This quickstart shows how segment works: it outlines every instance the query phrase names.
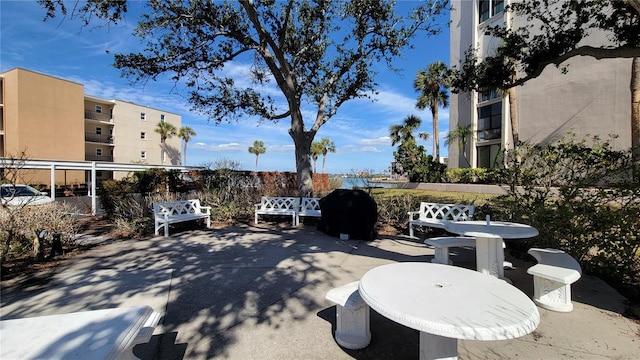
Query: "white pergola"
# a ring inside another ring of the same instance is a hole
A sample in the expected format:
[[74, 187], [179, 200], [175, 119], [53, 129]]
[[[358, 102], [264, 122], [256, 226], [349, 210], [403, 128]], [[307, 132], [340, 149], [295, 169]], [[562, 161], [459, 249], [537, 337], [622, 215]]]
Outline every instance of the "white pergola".
[[184, 166], [166, 165], [154, 165], [89, 161], [39, 160], [19, 160], [7, 158], [0, 158], [0, 169], [9, 168], [29, 169], [50, 170], [51, 194], [51, 198], [55, 200], [55, 170], [82, 170], [90, 172], [90, 193], [92, 213], [95, 216], [97, 207], [96, 188], [96, 182], [95, 180], [97, 171], [122, 171], [126, 172], [133, 171], [142, 171], [154, 168], [161, 168], [167, 170], [176, 170], [184, 172], [192, 170], [201, 170], [205, 168], [201, 167]]

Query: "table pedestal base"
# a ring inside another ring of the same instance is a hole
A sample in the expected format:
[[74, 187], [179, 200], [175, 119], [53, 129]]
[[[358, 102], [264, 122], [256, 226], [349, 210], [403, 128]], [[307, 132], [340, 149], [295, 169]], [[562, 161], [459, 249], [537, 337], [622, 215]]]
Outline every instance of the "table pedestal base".
[[424, 332], [420, 332], [420, 360], [450, 359], [453, 360], [457, 359], [457, 339], [453, 338], [449, 338]]
[[502, 238], [498, 237], [486, 237], [476, 236], [476, 252], [477, 270], [482, 273], [496, 277], [500, 279], [504, 279], [504, 252]]

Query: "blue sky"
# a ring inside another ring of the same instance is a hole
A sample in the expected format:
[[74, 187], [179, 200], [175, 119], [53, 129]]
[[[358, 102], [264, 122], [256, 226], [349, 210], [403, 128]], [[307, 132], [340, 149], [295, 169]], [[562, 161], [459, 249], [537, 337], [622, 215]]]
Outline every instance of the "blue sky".
[[[114, 53], [130, 53], [140, 48], [140, 39], [131, 34], [137, 23], [135, 13], [137, 6], [133, 6], [125, 21], [116, 26], [98, 28], [90, 26], [82, 29], [80, 22], [59, 17], [43, 22], [45, 11], [33, 1], [13, 1], [1, 0], [0, 5], [0, 73], [18, 67], [84, 84], [86, 95], [109, 99], [119, 99], [176, 113], [182, 115], [182, 125], [192, 127], [198, 134], [188, 143], [187, 165], [212, 164], [221, 160], [230, 160], [238, 163], [241, 169], [251, 170], [255, 169], [255, 155], [249, 153], [248, 149], [256, 139], [264, 142], [267, 152], [259, 157], [258, 169], [266, 171], [295, 171], [294, 144], [288, 133], [290, 122], [286, 120], [275, 123], [248, 118], [233, 124], [222, 123], [217, 125], [199, 114], [190, 111], [190, 105], [181, 94], [187, 95], [185, 89], [176, 89], [172, 81], [164, 80], [133, 86], [112, 66]], [[370, 170], [382, 174], [393, 160], [393, 150], [389, 136], [389, 126], [402, 123], [408, 115], [416, 115], [423, 120], [420, 130], [432, 134], [432, 121], [430, 112], [415, 109], [417, 95], [412, 85], [416, 72], [435, 61], [449, 62], [449, 31], [445, 28], [442, 34], [435, 37], [417, 37], [414, 42], [415, 48], [404, 52], [394, 65], [403, 70], [399, 75], [381, 67], [377, 78], [379, 94], [376, 101], [357, 99], [344, 104], [332, 118], [318, 132], [315, 142], [326, 136], [334, 142], [337, 152], [327, 154], [325, 173], [351, 174], [356, 171]], [[449, 116], [448, 109], [442, 107], [439, 111], [440, 139], [448, 133]], [[303, 107], [306, 123], [310, 125], [315, 112], [314, 106]], [[235, 64], [226, 70], [244, 74], [247, 64]], [[432, 141], [417, 140], [432, 154]], [[440, 156], [447, 156], [447, 149], [440, 140]], [[322, 157], [319, 157], [316, 171], [321, 171]], [[411, 5], [412, 1], [401, 1], [401, 5]]]

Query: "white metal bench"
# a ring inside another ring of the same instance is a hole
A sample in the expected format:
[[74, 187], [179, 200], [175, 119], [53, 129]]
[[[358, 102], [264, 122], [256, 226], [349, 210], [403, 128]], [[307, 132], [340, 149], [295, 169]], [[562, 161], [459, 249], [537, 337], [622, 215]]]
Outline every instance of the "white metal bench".
[[319, 198], [313, 198], [303, 197], [300, 204], [299, 209], [296, 215], [296, 224], [300, 224], [300, 217], [321, 217], [321, 213], [319, 201]]
[[349, 349], [361, 349], [369, 345], [371, 339], [370, 326], [370, 314], [369, 307], [364, 301], [360, 295], [358, 289], [359, 280], [331, 290], [327, 292], [325, 298], [336, 304], [336, 327], [335, 336], [336, 342], [342, 346]]
[[[421, 202], [419, 211], [408, 212], [409, 218], [409, 235], [414, 238], [414, 226], [420, 226], [438, 228], [444, 229], [447, 221], [463, 221], [472, 219], [475, 211], [475, 205], [451, 204], [432, 203], [426, 202]], [[414, 218], [417, 214], [418, 218]]]
[[210, 206], [201, 206], [199, 199], [194, 199], [192, 200], [181, 200], [169, 202], [157, 202], [153, 203], [155, 223], [155, 230], [154, 234], [157, 235], [160, 228], [164, 227], [164, 235], [166, 238], [169, 234], [169, 224], [193, 220], [205, 219], [206, 221], [207, 227], [210, 227]]
[[255, 224], [258, 224], [259, 215], [269, 215], [292, 216], [292, 225], [297, 226], [297, 219], [299, 199], [298, 197], [275, 197], [263, 196], [260, 203], [255, 205]]
[[539, 262], [527, 270], [528, 274], [533, 275], [534, 283], [534, 302], [539, 306], [549, 310], [561, 312], [569, 312], [573, 310], [573, 305], [571, 301], [571, 289], [570, 285], [575, 282], [581, 277], [582, 271], [578, 262], [568, 254], [563, 251], [555, 249], [549, 249], [532, 248], [527, 251]]

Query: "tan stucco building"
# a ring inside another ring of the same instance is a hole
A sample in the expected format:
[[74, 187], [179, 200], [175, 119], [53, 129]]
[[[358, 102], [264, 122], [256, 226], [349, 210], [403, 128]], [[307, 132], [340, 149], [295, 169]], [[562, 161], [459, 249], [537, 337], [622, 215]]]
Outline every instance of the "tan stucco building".
[[[576, 57], [562, 64], [568, 66], [568, 74], [553, 66], [548, 66], [538, 78], [529, 81], [524, 85], [516, 88], [520, 140], [535, 143], [552, 142], [572, 131], [581, 139], [588, 135], [598, 135], [605, 140], [610, 133], [619, 136], [612, 143], [617, 150], [628, 150], [631, 146], [631, 97], [629, 87], [631, 72], [631, 59], [596, 60], [588, 57]], [[508, 107], [509, 98], [494, 91], [485, 93], [467, 93], [451, 94], [450, 109], [450, 129], [471, 125], [473, 136], [466, 150], [470, 165], [454, 143], [449, 146], [449, 167], [494, 167], [496, 157], [501, 150], [513, 148]], [[450, 66], [459, 65], [466, 51], [473, 45], [478, 49], [479, 60], [488, 55], [497, 45], [497, 40], [485, 34], [487, 28], [495, 25], [520, 27], [526, 19], [518, 18], [510, 19], [503, 10], [509, 0], [453, 0], [451, 15], [450, 46]], [[603, 37], [592, 36], [589, 41], [596, 45], [603, 45], [607, 40]]]
[[[30, 160], [59, 160], [136, 163], [155, 165], [180, 165], [180, 139], [176, 136], [167, 140], [167, 153], [163, 160], [159, 134], [154, 131], [159, 122], [167, 121], [179, 129], [181, 125], [181, 116], [173, 113], [119, 100], [106, 100], [84, 94], [84, 85], [27, 70], [18, 68], [0, 74], [0, 157], [7, 158], [25, 157]], [[88, 178], [84, 171], [58, 170], [55, 176], [57, 185], [68, 185], [87, 182]], [[50, 178], [49, 171], [23, 170], [19, 181], [32, 184], [47, 183]], [[96, 180], [124, 177], [126, 173], [104, 172], [97, 173]]]

